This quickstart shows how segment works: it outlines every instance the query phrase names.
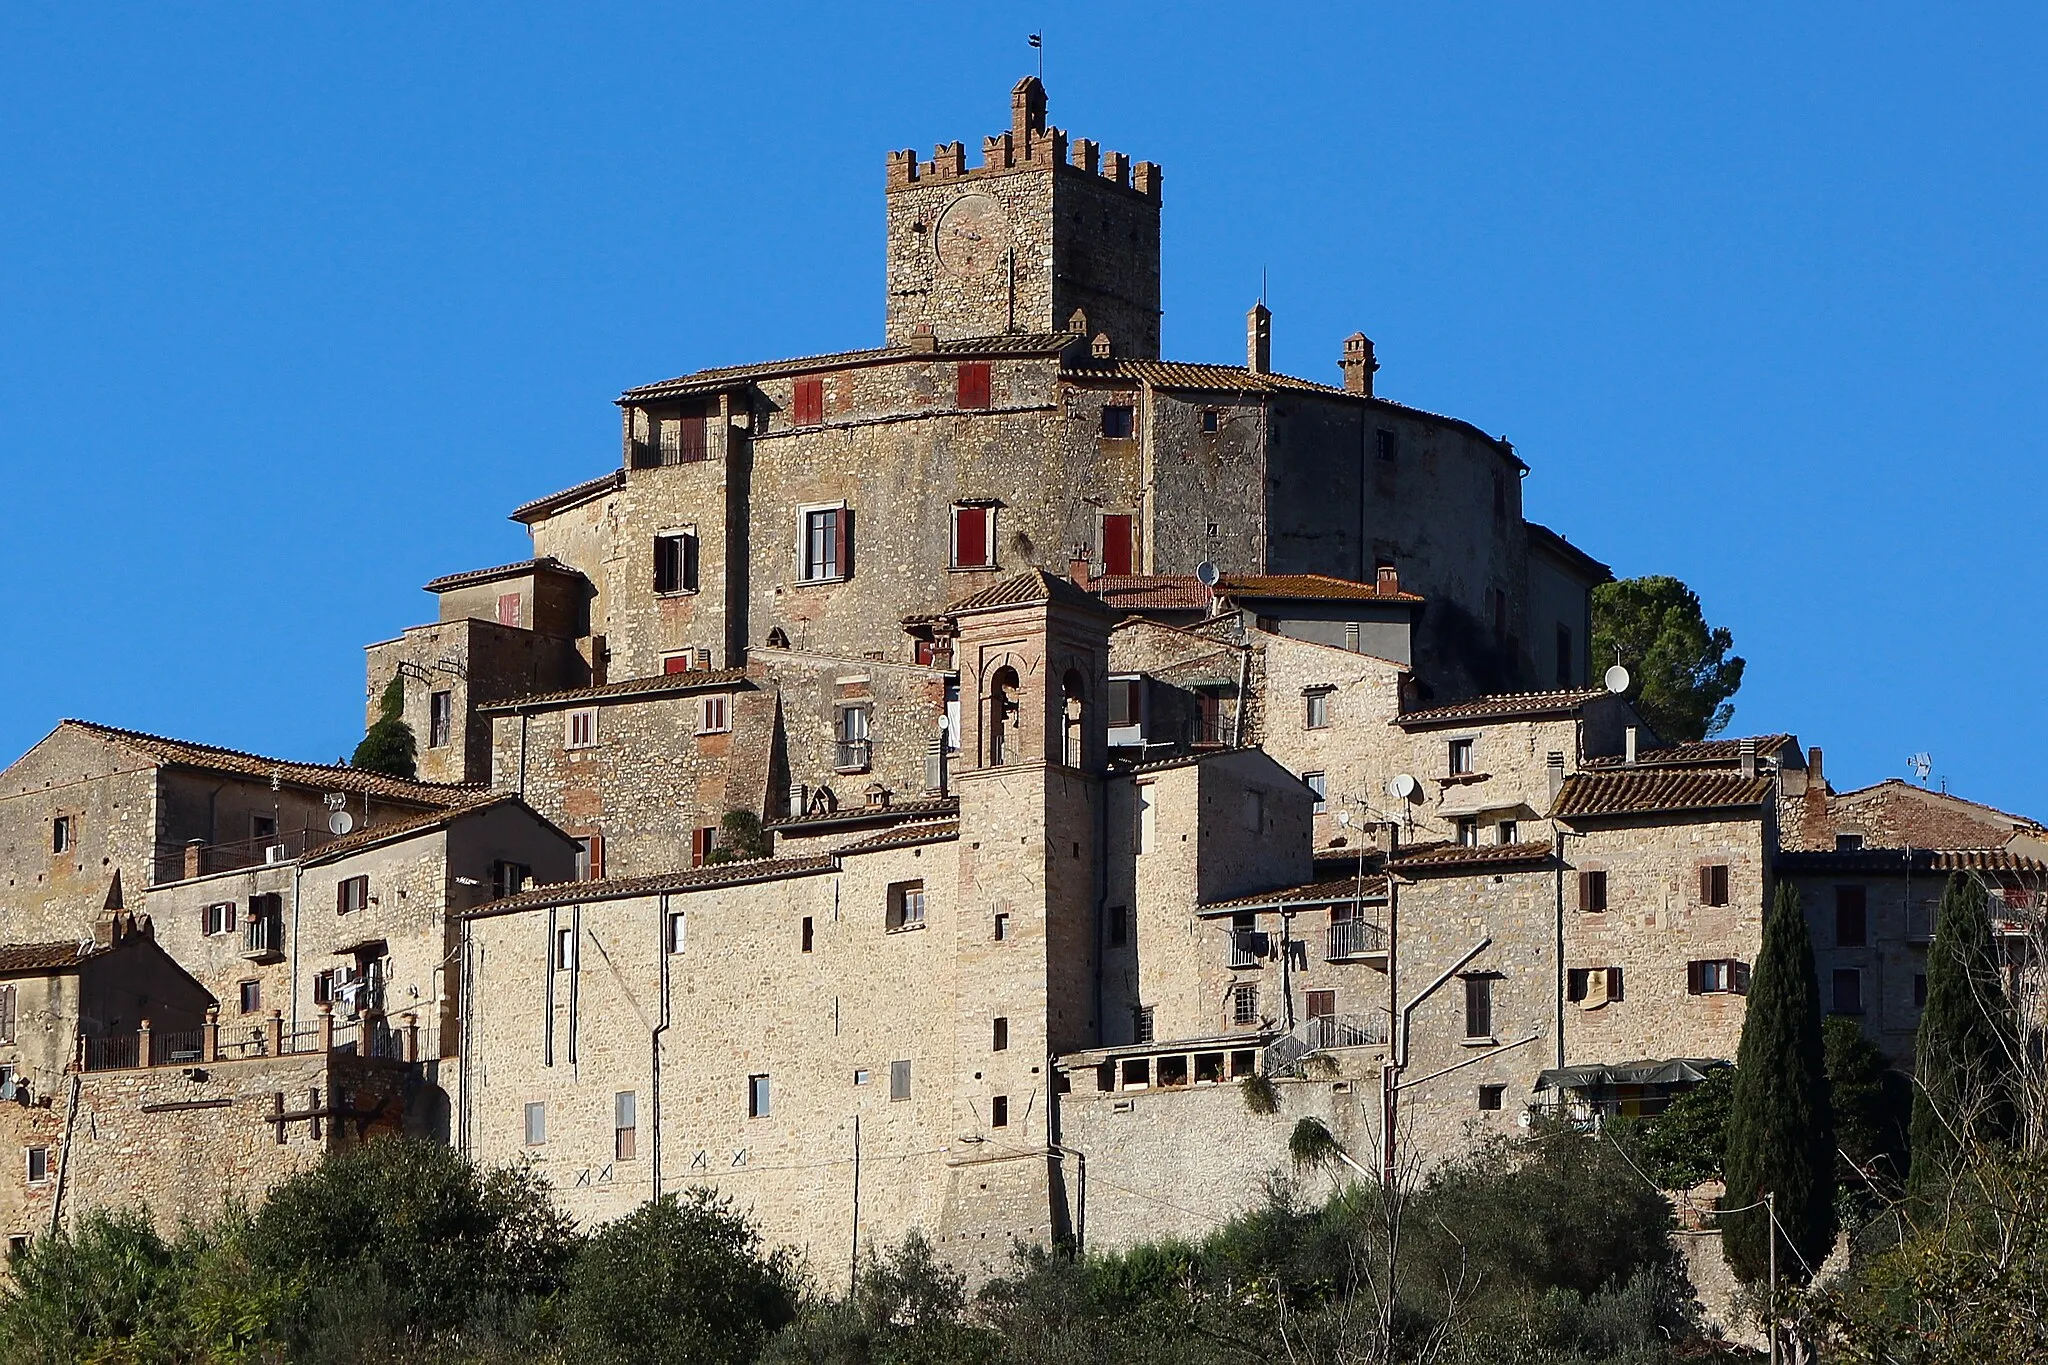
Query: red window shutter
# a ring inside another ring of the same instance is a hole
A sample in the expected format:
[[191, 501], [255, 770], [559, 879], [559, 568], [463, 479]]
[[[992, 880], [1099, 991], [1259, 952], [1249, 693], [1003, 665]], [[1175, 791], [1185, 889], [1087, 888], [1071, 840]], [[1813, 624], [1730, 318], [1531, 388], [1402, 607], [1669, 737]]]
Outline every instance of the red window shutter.
[[588, 851], [589, 876], [592, 880], [603, 877], [603, 835], [593, 834], [588, 837]]
[[499, 624], [510, 627], [519, 627], [520, 620], [521, 594], [514, 593], [501, 595], [498, 599], [497, 616]]
[[708, 457], [707, 428], [707, 418], [702, 414], [683, 415], [680, 424], [680, 437], [678, 457], [681, 462], [701, 462]]
[[1594, 908], [1592, 873], [1581, 871], [1578, 878], [1579, 886], [1579, 907], [1582, 912], [1591, 912]]
[[793, 420], [798, 425], [813, 425], [821, 423], [823, 418], [823, 379], [798, 379], [794, 385]]
[[690, 669], [690, 657], [685, 654], [670, 656], [664, 659], [664, 674], [670, 674], [682, 673]]
[[853, 542], [852, 529], [853, 515], [850, 508], [839, 508], [834, 513], [839, 561], [838, 566], [838, 577], [851, 577], [853, 572]]
[[1103, 571], [1105, 575], [1118, 576], [1130, 575], [1133, 571], [1134, 549], [1133, 517], [1129, 514], [1112, 514], [1103, 516]]
[[957, 406], [964, 409], [987, 409], [990, 405], [990, 366], [988, 362], [963, 362], [958, 366], [956, 390]]
[[1703, 993], [1704, 989], [1704, 963], [1698, 961], [1688, 962], [1688, 993], [1695, 995]]
[[707, 835], [709, 831], [702, 828], [692, 830], [692, 842], [691, 865], [695, 867], [703, 865], [709, 850]]
[[979, 507], [957, 507], [955, 511], [955, 565], [959, 567], [981, 567], [988, 563], [986, 540], [987, 509]]

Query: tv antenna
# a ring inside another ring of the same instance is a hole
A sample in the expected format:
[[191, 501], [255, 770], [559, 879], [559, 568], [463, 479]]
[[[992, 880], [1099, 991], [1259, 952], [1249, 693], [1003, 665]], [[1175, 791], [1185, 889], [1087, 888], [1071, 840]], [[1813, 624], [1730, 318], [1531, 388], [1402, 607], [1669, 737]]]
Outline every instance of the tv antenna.
[[1914, 753], [1907, 761], [1909, 768], [1913, 771], [1920, 782], [1925, 783], [1928, 779], [1932, 769], [1932, 759], [1929, 753], [1923, 751]]

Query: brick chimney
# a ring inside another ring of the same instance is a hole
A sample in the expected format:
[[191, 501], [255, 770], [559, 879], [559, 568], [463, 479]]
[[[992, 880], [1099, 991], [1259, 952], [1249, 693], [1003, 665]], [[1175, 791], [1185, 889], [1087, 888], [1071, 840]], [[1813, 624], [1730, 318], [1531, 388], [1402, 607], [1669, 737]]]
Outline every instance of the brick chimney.
[[1340, 367], [1345, 392], [1371, 397], [1374, 392], [1374, 375], [1378, 367], [1373, 343], [1361, 332], [1356, 332], [1345, 339]]
[[1085, 591], [1090, 590], [1091, 576], [1091, 560], [1088, 552], [1084, 550], [1076, 550], [1070, 557], [1069, 578], [1073, 585]]
[[1247, 315], [1247, 368], [1255, 374], [1267, 374], [1271, 372], [1270, 352], [1271, 334], [1271, 313], [1261, 300]]
[[1394, 565], [1382, 565], [1377, 568], [1376, 574], [1375, 591], [1379, 596], [1398, 596], [1401, 591], [1398, 570]]

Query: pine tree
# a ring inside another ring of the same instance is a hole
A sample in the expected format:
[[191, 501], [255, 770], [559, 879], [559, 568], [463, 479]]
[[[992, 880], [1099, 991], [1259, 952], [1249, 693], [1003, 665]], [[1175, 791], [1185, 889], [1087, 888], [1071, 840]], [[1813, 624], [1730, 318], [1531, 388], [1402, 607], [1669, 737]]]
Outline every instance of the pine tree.
[[379, 718], [368, 727], [364, 738], [357, 747], [349, 765], [355, 768], [407, 779], [417, 778], [416, 737], [403, 719], [404, 691], [402, 675], [394, 675], [381, 696]]
[[[1781, 884], [1765, 929], [1762, 947], [1753, 970], [1727, 1128], [1727, 1207], [1740, 1208], [1775, 1193], [1777, 1219], [1782, 1231], [1777, 1260], [1779, 1277], [1799, 1281], [1826, 1258], [1835, 1236], [1836, 1153], [1823, 1039], [1821, 1006], [1810, 937], [1796, 890]], [[1767, 1277], [1770, 1253], [1769, 1220], [1764, 1209], [1726, 1215], [1721, 1221], [1726, 1259], [1739, 1279], [1756, 1283]]]
[[1970, 1144], [2008, 1137], [2012, 1127], [2012, 1106], [2004, 1082], [2013, 1030], [2010, 1006], [2001, 983], [1984, 890], [1973, 880], [1957, 873], [1944, 890], [1928, 955], [1927, 998], [1915, 1043], [1915, 1086], [1910, 1133], [1910, 1191], [1928, 1194], [1945, 1183], [1960, 1156]]

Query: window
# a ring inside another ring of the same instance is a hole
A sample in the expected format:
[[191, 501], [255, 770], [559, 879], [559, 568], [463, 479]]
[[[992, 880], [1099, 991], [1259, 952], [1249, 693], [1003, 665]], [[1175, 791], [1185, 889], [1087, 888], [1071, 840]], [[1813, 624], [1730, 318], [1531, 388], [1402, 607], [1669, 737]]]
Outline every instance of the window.
[[1460, 817], [1453, 822], [1456, 841], [1460, 846], [1473, 847], [1478, 846], [1478, 820], [1472, 817]]
[[681, 531], [656, 536], [653, 543], [654, 561], [654, 591], [659, 594], [699, 591], [699, 539], [693, 532]]
[[529, 1102], [524, 1105], [524, 1146], [537, 1146], [544, 1145], [546, 1138], [546, 1110], [544, 1102]]
[[1325, 813], [1327, 809], [1327, 775], [1323, 772], [1311, 772], [1303, 774], [1303, 780], [1313, 795], [1312, 812], [1316, 814]]
[[1471, 738], [1462, 738], [1450, 741], [1448, 748], [1448, 772], [1454, 776], [1473, 775], [1476, 771], [1474, 750], [1476, 741]]
[[1329, 700], [1332, 688], [1315, 688], [1304, 693], [1304, 727], [1310, 729], [1326, 728], [1329, 724]]
[[1504, 640], [1508, 633], [1508, 610], [1507, 597], [1503, 589], [1495, 588], [1490, 590], [1492, 612], [1493, 632], [1497, 640]]
[[889, 1063], [889, 1098], [892, 1102], [908, 1100], [911, 1094], [911, 1062], [907, 1060], [897, 1060]]
[[1567, 975], [1567, 999], [1588, 1009], [1595, 1009], [1622, 998], [1622, 969], [1617, 967], [1569, 968]]
[[561, 971], [572, 971], [576, 968], [577, 947], [576, 930], [572, 927], [559, 927], [555, 932], [554, 959], [554, 969]]
[[1220, 424], [1220, 414], [1218, 410], [1212, 408], [1203, 410], [1201, 417], [1201, 432], [1211, 434], [1218, 432]]
[[1306, 1002], [1307, 1016], [1311, 1019], [1332, 1018], [1336, 1013], [1336, 992], [1331, 989], [1306, 991]]
[[1864, 847], [1864, 836], [1856, 833], [1840, 833], [1835, 836], [1835, 851], [1858, 851]]
[[666, 951], [671, 955], [685, 952], [687, 940], [687, 922], [686, 913], [678, 911], [668, 914], [665, 937]]
[[749, 1076], [747, 1095], [748, 1117], [753, 1118], [767, 1117], [771, 1114], [771, 1100], [770, 1077], [766, 1074], [754, 1074]]
[[1493, 977], [1481, 975], [1464, 977], [1464, 1010], [1465, 1036], [1467, 1040], [1491, 1039], [1493, 1035]]
[[707, 415], [701, 411], [659, 418], [657, 432], [659, 464], [667, 466], [704, 461], [708, 457], [707, 432]]
[[1142, 678], [1117, 678], [1110, 681], [1108, 691], [1109, 718], [1109, 728], [1123, 728], [1142, 724]]
[[1608, 906], [1608, 873], [1604, 870], [1584, 870], [1579, 873], [1579, 910], [1584, 913], [1604, 912]]
[[1749, 964], [1731, 959], [1693, 961], [1688, 964], [1688, 989], [1691, 994], [1725, 993], [1746, 994], [1749, 982]]
[[922, 880], [893, 883], [888, 887], [887, 916], [886, 928], [890, 931], [918, 928], [924, 925], [926, 906], [924, 884]]
[[1008, 1126], [1009, 1119], [1008, 1098], [1002, 1094], [992, 1097], [991, 1104], [991, 1121], [990, 1126], [994, 1128], [1004, 1128]]
[[32, 1184], [46, 1183], [50, 1176], [49, 1151], [48, 1147], [36, 1146], [26, 1148], [27, 1160], [27, 1181]]
[[960, 409], [987, 409], [991, 404], [991, 370], [988, 361], [962, 362], [958, 365], [956, 377], [956, 402]]
[[238, 983], [239, 1013], [246, 1014], [258, 1013], [261, 1008], [261, 997], [260, 982], [256, 980], [243, 980]]
[[1259, 1022], [1258, 988], [1256, 983], [1235, 983], [1229, 991], [1230, 1020], [1234, 1026], [1252, 1025]]
[[992, 1020], [992, 1041], [991, 1050], [997, 1052], [1007, 1051], [1009, 1044], [1009, 1022], [1006, 1016], [998, 1016]]
[[443, 690], [430, 693], [429, 702], [429, 748], [447, 747], [450, 743], [452, 735], [452, 691]]
[[1506, 846], [1515, 844], [1518, 839], [1518, 823], [1514, 820], [1503, 820], [1496, 823], [1496, 844]]
[[529, 866], [504, 860], [494, 860], [491, 869], [492, 894], [494, 899], [500, 899], [516, 894], [523, 889], [533, 875]]
[[803, 426], [820, 424], [823, 420], [823, 380], [819, 378], [796, 379], [793, 387], [792, 420], [795, 425]]
[[59, 816], [53, 821], [52, 834], [52, 854], [63, 854], [71, 850], [75, 844], [76, 828], [76, 816]]
[[1574, 684], [1576, 671], [1573, 650], [1573, 635], [1570, 627], [1560, 624], [1556, 628], [1556, 684], [1562, 688]]
[[7, 1254], [10, 1263], [25, 1253], [30, 1243], [30, 1236], [23, 1234], [18, 1234], [7, 1237]]
[[722, 694], [703, 696], [700, 706], [698, 734], [721, 733], [729, 731], [729, 696]]
[[635, 1159], [637, 1144], [637, 1100], [635, 1092], [617, 1092], [615, 1096], [615, 1159], [622, 1161]]
[[600, 834], [575, 837], [575, 879], [581, 881], [603, 878], [603, 839]]
[[995, 566], [993, 533], [996, 509], [992, 506], [960, 504], [952, 508], [952, 568], [985, 568]]
[[1102, 573], [1107, 576], [1126, 576], [1133, 573], [1135, 561], [1135, 522], [1132, 514], [1105, 514], [1101, 519], [1102, 545]]
[[1867, 944], [1867, 894], [1864, 886], [1839, 886], [1835, 888], [1836, 906], [1836, 918], [1835, 935], [1837, 948], [1862, 947]]
[[1156, 1037], [1155, 1028], [1155, 1007], [1142, 1005], [1133, 1008], [1133, 1042], [1142, 1045], [1154, 1043]]
[[1840, 1015], [1858, 1015], [1863, 1013], [1861, 982], [1862, 974], [1859, 969], [1835, 969], [1832, 973], [1832, 1001], [1831, 1012]]
[[0, 1044], [14, 1044], [17, 1040], [17, 987], [11, 983], [0, 987]]
[[1110, 439], [1130, 439], [1134, 431], [1134, 407], [1127, 404], [1106, 404], [1101, 410], [1101, 436]]
[[716, 846], [716, 839], [718, 831], [716, 827], [701, 827], [692, 829], [691, 867], [701, 867], [709, 862], [711, 853]]
[[1141, 855], [1152, 852], [1156, 846], [1156, 825], [1155, 804], [1152, 784], [1148, 783], [1134, 786], [1135, 816], [1135, 840], [1136, 852]]
[[871, 1074], [869, 1070], [863, 1068], [853, 1071], [853, 1084], [857, 1086], [864, 1086], [871, 1083]]
[[851, 576], [851, 510], [844, 507], [805, 510], [802, 514], [799, 566], [799, 580], [808, 582], [838, 580]]
[[1399, 444], [1398, 435], [1394, 430], [1380, 429], [1376, 433], [1376, 455], [1378, 460], [1388, 465], [1395, 463], [1398, 457]]
[[597, 743], [599, 731], [598, 712], [596, 708], [581, 708], [567, 712], [565, 747], [573, 749], [594, 747]]
[[1712, 907], [1725, 906], [1729, 903], [1728, 866], [1724, 864], [1713, 864], [1700, 867], [1701, 904]]
[[870, 707], [866, 705], [849, 705], [838, 708], [836, 720], [836, 769], [842, 772], [857, 772], [866, 770], [871, 762]]
[[993, 936], [996, 941], [1007, 941], [1010, 936], [1010, 915], [1006, 913], [997, 913], [994, 917], [994, 931]]
[[1505, 1085], [1490, 1084], [1478, 1086], [1478, 1108], [1483, 1111], [1500, 1111], [1503, 1107]]
[[1927, 1001], [1927, 977], [1925, 973], [1919, 973], [1914, 975], [1913, 984], [1913, 1003], [1915, 1008], [1924, 1008]]
[[315, 973], [312, 982], [313, 1003], [317, 1005], [334, 1003], [337, 973], [331, 969]]
[[367, 876], [358, 876], [344, 879], [337, 884], [337, 912], [344, 915], [365, 910], [369, 901], [369, 880]]
[[237, 928], [236, 902], [224, 902], [208, 905], [204, 911], [204, 933], [209, 936], [233, 934]]

